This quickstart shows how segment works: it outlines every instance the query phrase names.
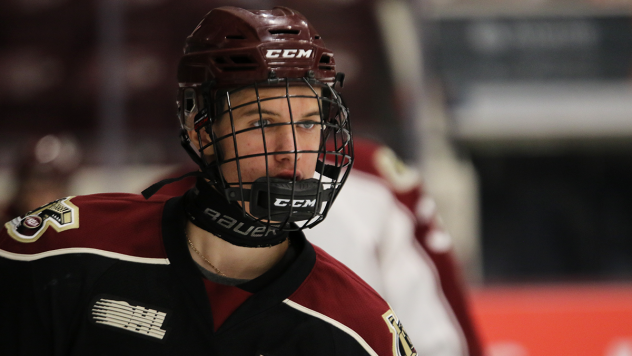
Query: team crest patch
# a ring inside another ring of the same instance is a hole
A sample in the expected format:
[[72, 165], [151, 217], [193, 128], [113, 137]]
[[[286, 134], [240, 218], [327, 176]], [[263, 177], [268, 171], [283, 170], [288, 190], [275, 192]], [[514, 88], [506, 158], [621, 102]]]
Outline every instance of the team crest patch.
[[37, 241], [43, 234], [50, 227], [59, 232], [79, 227], [79, 208], [71, 202], [72, 197], [67, 197], [50, 203], [28, 213], [23, 217], [18, 217], [6, 223], [5, 226], [9, 235], [17, 241], [25, 243], [29, 243]]
[[382, 315], [390, 330], [393, 335], [393, 356], [416, 356], [417, 353], [411, 341], [398, 318], [392, 310], [388, 310], [387, 312]]

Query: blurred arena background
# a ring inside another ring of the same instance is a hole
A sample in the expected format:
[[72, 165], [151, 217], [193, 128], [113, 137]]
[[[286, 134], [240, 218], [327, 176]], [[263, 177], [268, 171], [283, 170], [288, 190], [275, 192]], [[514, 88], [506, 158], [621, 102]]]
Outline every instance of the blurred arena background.
[[348, 74], [343, 92], [351, 110], [355, 133], [389, 144], [406, 162], [420, 169], [429, 192], [435, 199], [470, 285], [474, 315], [489, 356], [585, 355], [632, 356], [632, 2], [628, 0], [232, 0], [4, 0], [0, 6], [0, 204], [7, 202], [15, 185], [13, 172], [25, 146], [44, 134], [66, 134], [81, 153], [81, 165], [71, 179], [71, 195], [119, 191], [138, 192], [188, 159], [178, 143], [175, 110], [175, 70], [184, 40], [200, 18], [214, 6], [231, 5], [254, 8], [286, 5], [306, 14], [335, 53], [339, 70]]

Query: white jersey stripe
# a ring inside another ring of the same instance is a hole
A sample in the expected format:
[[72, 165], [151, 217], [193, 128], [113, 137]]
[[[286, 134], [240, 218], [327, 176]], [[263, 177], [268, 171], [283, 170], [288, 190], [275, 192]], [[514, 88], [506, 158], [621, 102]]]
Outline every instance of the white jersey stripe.
[[138, 263], [164, 265], [169, 265], [170, 263], [169, 258], [149, 258], [132, 256], [98, 249], [88, 248], [66, 248], [64, 249], [58, 249], [35, 254], [21, 254], [0, 250], [0, 257], [18, 261], [32, 261], [44, 258], [68, 254], [79, 254], [83, 253], [99, 255], [104, 257]]
[[291, 307], [305, 313], [320, 319], [338, 328], [348, 334], [352, 337], [367, 351], [369, 355], [374, 356], [379, 356], [363, 338], [353, 330], [345, 325], [325, 315], [301, 305], [288, 299], [285, 299], [284, 302]]

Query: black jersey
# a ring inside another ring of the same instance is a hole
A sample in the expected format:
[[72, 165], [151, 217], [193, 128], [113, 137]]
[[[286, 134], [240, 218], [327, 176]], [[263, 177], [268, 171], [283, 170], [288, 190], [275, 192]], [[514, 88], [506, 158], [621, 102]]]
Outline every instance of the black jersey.
[[318, 248], [306, 241], [302, 233], [291, 233], [295, 257], [274, 279], [255, 291], [227, 292], [204, 279], [189, 254], [184, 233], [185, 216], [181, 198], [144, 200], [141, 196], [127, 194], [96, 194], [62, 199], [8, 222], [0, 233], [0, 355], [246, 355], [250, 356], [321, 355], [411, 355], [415, 352], [397, 317], [383, 299], [350, 270]]

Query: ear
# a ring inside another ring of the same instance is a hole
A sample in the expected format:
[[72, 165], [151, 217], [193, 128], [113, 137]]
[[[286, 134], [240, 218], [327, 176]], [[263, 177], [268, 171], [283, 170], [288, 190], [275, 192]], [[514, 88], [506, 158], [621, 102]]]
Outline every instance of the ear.
[[198, 151], [200, 147], [199, 144], [199, 139], [198, 132], [194, 130], [189, 130], [187, 131], [190, 139], [194, 147], [198, 149]]
[[[199, 138], [200, 136], [196, 130], [187, 130], [188, 134], [190, 138], [192, 145], [198, 150], [200, 149]], [[203, 135], [201, 137], [202, 145], [206, 146], [207, 145], [212, 142], [211, 141], [209, 135], [207, 134], [205, 130], [203, 130], [201, 134]], [[214, 150], [212, 146], [205, 148], [204, 156], [213, 156], [214, 154]]]

